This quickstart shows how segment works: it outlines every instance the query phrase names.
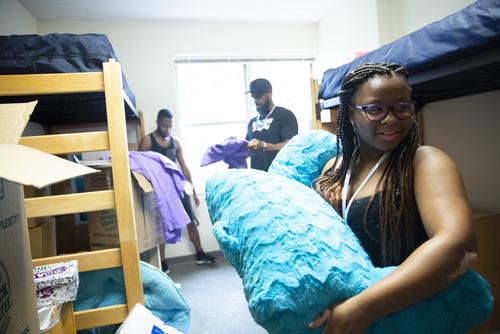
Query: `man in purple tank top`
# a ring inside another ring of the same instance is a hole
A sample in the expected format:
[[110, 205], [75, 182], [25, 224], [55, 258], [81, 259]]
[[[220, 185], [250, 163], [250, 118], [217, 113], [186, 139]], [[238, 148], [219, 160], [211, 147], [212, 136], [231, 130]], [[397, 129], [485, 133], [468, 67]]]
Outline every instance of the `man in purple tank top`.
[[[200, 202], [193, 184], [190, 172], [185, 162], [181, 145], [178, 139], [171, 135], [173, 120], [173, 115], [168, 109], [162, 109], [158, 112], [157, 119], [157, 129], [142, 139], [139, 145], [139, 151], [152, 151], [160, 153], [178, 164], [187, 181], [192, 185], [194, 204], [198, 207]], [[185, 210], [191, 220], [187, 227], [189, 238], [196, 250], [196, 264], [212, 264], [216, 263], [216, 258], [204, 252], [201, 243], [199, 232], [197, 226], [199, 224], [194, 212], [188, 195], [185, 193], [181, 200]], [[165, 244], [160, 245], [160, 252], [162, 260], [162, 270], [168, 273], [169, 269], [165, 259]]]

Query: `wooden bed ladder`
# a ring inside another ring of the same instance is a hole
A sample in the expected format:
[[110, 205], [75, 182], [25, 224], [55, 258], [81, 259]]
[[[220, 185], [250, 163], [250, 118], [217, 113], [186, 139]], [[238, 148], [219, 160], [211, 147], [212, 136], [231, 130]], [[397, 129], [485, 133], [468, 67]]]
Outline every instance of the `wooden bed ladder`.
[[94, 309], [73, 313], [77, 330], [118, 323], [122, 322], [132, 307], [137, 303], [143, 303], [144, 299], [139, 266], [139, 259], [132, 198], [131, 178], [129, 168], [127, 140], [121, 70], [120, 64], [112, 60], [103, 64], [103, 72], [14, 75], [0, 75], [0, 96], [9, 96], [101, 92], [105, 93], [108, 131], [25, 137], [21, 138], [20, 144], [38, 149], [53, 154], [110, 150], [114, 185], [112, 190], [96, 191], [25, 199], [26, 217], [32, 218], [112, 209], [116, 210], [120, 248], [72, 254], [33, 260], [33, 266], [78, 259], [79, 272], [118, 267], [123, 267], [127, 304]]

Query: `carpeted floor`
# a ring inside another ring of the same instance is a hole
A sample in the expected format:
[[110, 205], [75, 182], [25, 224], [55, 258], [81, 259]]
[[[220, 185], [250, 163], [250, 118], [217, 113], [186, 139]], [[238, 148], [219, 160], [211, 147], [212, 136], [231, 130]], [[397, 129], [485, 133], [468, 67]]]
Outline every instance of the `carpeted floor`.
[[255, 323], [248, 310], [247, 303], [245, 299], [241, 280], [234, 269], [226, 262], [222, 256], [218, 256], [218, 263], [214, 265], [196, 265], [195, 262], [173, 263], [169, 264], [170, 270], [169, 276], [177, 283], [181, 283], [181, 293], [191, 308], [191, 324], [189, 334], [262, 334], [267, 333], [264, 329]]

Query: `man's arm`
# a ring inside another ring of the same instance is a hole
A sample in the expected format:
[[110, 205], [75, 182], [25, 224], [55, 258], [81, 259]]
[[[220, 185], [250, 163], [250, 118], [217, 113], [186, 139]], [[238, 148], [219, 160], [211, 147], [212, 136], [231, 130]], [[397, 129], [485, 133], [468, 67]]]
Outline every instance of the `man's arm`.
[[191, 183], [193, 192], [193, 198], [196, 206], [199, 206], [199, 199], [196, 193], [194, 185], [192, 179], [191, 174], [185, 162], [183, 155], [183, 151], [181, 145], [179, 141], [173, 137], [171, 138], [175, 141], [176, 151], [176, 155], [177, 161], [179, 164], [181, 168], [181, 170], [184, 176], [189, 183]]
[[151, 149], [151, 139], [149, 135], [147, 135], [141, 139], [139, 146], [139, 151], [150, 151]]
[[251, 150], [258, 151], [278, 151], [290, 140], [286, 140], [282, 142], [278, 143], [273, 143], [275, 144], [265, 142], [257, 139], [253, 139], [248, 143], [247, 147]]

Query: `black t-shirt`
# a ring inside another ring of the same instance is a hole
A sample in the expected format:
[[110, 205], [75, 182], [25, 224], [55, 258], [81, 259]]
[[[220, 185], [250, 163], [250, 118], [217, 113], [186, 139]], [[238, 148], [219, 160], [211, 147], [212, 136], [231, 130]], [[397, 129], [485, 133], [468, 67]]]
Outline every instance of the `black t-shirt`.
[[[258, 139], [267, 143], [276, 144], [290, 139], [298, 133], [298, 127], [297, 120], [293, 113], [289, 110], [281, 107], [276, 106], [269, 115], [259, 115], [251, 119], [248, 125], [246, 137], [247, 140]], [[274, 151], [270, 152], [252, 151], [250, 156], [251, 160], [251, 168], [267, 171], [278, 152]]]

